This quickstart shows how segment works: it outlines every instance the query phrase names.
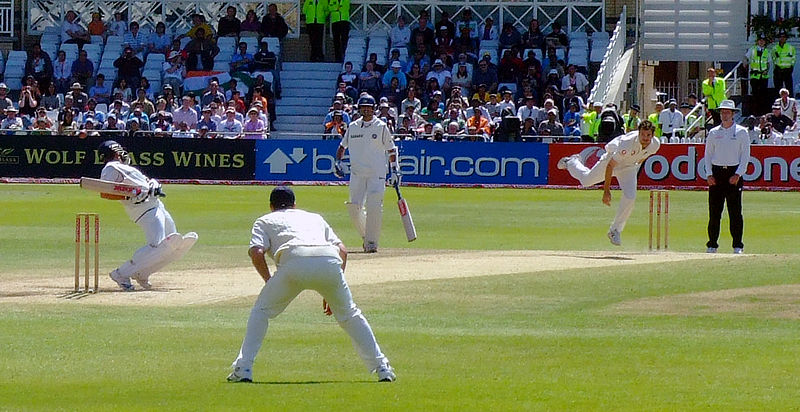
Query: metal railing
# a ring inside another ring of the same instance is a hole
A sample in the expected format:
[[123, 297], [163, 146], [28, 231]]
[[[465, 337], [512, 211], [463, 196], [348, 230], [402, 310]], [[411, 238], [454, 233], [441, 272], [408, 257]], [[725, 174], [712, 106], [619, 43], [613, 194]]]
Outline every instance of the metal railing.
[[14, 11], [15, 7], [15, 3], [14, 0], [0, 0], [0, 35], [8, 36], [10, 37], [14, 35], [14, 27], [15, 15]]
[[623, 10], [612, 35], [589, 97], [590, 101], [608, 102], [606, 100], [611, 93], [611, 89], [613, 82], [613, 78], [619, 67], [626, 47], [626, 6]]
[[[696, 120], [681, 130], [704, 130], [706, 122], [706, 111], [705, 106], [702, 102], [697, 104], [687, 116], [694, 114], [697, 112], [701, 113]], [[726, 96], [730, 96], [732, 92], [739, 87], [739, 82], [738, 71], [743, 62], [739, 62], [736, 66], [723, 77], [723, 79], [726, 83]], [[731, 82], [730, 80], [732, 76], [734, 80]]]
[[756, 15], [768, 15], [774, 20], [781, 18], [785, 18], [796, 17], [800, 15], [800, 0], [751, 0], [751, 14]]

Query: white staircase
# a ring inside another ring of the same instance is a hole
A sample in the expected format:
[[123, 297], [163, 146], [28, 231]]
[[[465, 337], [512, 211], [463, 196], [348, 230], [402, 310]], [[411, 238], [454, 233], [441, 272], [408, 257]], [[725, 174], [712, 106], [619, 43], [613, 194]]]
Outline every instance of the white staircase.
[[275, 123], [277, 130], [271, 133], [272, 138], [288, 139], [293, 138], [305, 139], [312, 138], [319, 138], [319, 134], [315, 136], [306, 135], [310, 133], [322, 134], [324, 127], [324, 120], [335, 94], [337, 77], [341, 70], [341, 63], [283, 62], [281, 71], [282, 99], [277, 101], [276, 109], [277, 119]]

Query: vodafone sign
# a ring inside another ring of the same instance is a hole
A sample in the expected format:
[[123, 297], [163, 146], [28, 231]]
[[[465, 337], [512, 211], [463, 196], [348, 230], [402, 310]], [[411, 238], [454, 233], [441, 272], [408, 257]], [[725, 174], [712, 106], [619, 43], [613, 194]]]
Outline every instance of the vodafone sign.
[[[704, 161], [704, 144], [663, 144], [657, 153], [646, 160], [640, 169], [638, 184], [644, 186], [670, 186], [679, 187], [706, 186], [706, 173]], [[782, 146], [752, 145], [751, 150], [751, 158], [744, 178], [746, 186], [781, 189], [800, 189], [800, 146]], [[589, 144], [550, 144], [549, 185], [577, 185], [577, 181], [565, 171], [559, 170], [555, 167], [557, 160], [564, 156], [579, 153], [589, 166], [593, 165], [603, 152], [603, 145]]]

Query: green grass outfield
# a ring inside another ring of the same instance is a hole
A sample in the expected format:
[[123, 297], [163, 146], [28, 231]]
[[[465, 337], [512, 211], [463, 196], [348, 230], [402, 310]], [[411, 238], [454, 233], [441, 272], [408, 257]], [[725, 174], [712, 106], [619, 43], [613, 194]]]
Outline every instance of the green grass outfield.
[[[800, 193], [745, 192], [745, 256], [713, 260], [691, 260], [651, 265], [545, 271], [529, 274], [354, 285], [353, 293], [397, 371], [398, 382], [382, 385], [364, 371], [345, 335], [331, 318], [322, 317], [317, 296], [305, 293], [273, 322], [255, 366], [255, 385], [225, 383], [225, 377], [240, 345], [253, 296], [247, 296], [220, 304], [164, 307], [91, 304], [91, 298], [55, 304], [9, 304], [1, 298], [25, 291], [8, 290], [3, 281], [71, 274], [74, 254], [74, 216], [77, 211], [100, 212], [103, 222], [101, 265], [106, 272], [144, 243], [141, 231], [128, 220], [120, 206], [70, 185], [2, 185], [0, 190], [0, 410], [315, 410], [327, 411], [416, 410], [795, 410], [800, 408], [800, 296], [751, 295], [730, 300], [755, 310], [745, 312], [712, 307], [698, 300], [696, 310], [681, 315], [616, 309], [624, 302], [692, 293], [800, 283]], [[406, 244], [392, 193], [387, 191], [381, 247], [476, 250], [559, 250], [645, 252], [647, 245], [647, 191], [640, 191], [635, 210], [623, 235], [623, 248], [612, 248], [605, 235], [621, 192], [614, 190], [614, 208], [602, 206], [598, 190], [435, 189], [405, 188], [420, 238]], [[252, 220], [266, 212], [268, 187], [166, 185], [166, 203], [181, 231], [198, 231], [201, 241], [175, 269], [220, 269], [248, 267], [246, 252]], [[670, 250], [703, 253], [707, 215], [706, 192], [671, 192]], [[359, 242], [344, 209], [347, 187], [297, 187], [298, 206], [324, 215], [347, 244], [356, 250]], [[720, 253], [731, 253], [727, 218], [723, 218]]]

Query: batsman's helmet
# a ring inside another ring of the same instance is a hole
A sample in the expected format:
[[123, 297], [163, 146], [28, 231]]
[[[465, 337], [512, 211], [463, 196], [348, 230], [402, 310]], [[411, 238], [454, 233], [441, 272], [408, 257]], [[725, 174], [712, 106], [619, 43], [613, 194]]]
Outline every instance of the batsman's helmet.
[[373, 107], [374, 108], [376, 104], [374, 97], [367, 95], [366, 95], [359, 98], [357, 104], [358, 107], [367, 106]]
[[129, 159], [127, 151], [122, 147], [122, 145], [112, 140], [108, 140], [103, 142], [99, 145], [98, 150], [99, 155], [102, 162], [106, 162], [114, 160], [115, 155], [119, 155], [121, 161], [128, 163]]

